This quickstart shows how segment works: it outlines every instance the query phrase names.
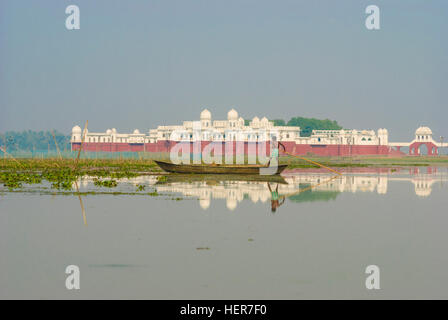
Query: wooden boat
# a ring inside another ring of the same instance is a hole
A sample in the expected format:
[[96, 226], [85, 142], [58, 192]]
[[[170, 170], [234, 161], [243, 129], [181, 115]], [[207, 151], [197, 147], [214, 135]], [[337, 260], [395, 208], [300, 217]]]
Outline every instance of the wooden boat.
[[[184, 173], [207, 174], [233, 174], [260, 175], [260, 168], [267, 168], [266, 166], [258, 165], [238, 165], [216, 164], [211, 165], [197, 164], [175, 164], [167, 162], [154, 160], [160, 168], [168, 172], [177, 173]], [[288, 166], [284, 164], [283, 165], [279, 165], [275, 174], [279, 174]]]

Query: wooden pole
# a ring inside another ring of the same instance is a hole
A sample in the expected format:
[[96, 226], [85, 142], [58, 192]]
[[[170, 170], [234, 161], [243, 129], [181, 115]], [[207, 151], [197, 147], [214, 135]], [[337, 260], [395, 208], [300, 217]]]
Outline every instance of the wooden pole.
[[337, 178], [341, 177], [340, 175], [336, 175], [320, 183], [318, 183], [312, 186], [310, 186], [295, 192], [289, 193], [282, 195], [283, 196], [287, 197], [291, 197], [291, 196], [299, 194], [317, 187], [317, 186], [325, 184]]
[[86, 132], [88, 125], [88, 120], [86, 120], [85, 126], [83, 131], [82, 134], [81, 144], [79, 149], [78, 152], [77, 158], [75, 160], [75, 170], [77, 167], [81, 151], [84, 143]]
[[342, 175], [342, 173], [326, 166], [319, 163], [303, 157], [296, 155], [290, 153], [285, 150], [284, 149], [284, 153], [288, 154], [289, 155], [300, 159], [311, 163], [326, 169], [339, 175]]
[[12, 154], [7, 153], [6, 148], [4, 148], [0, 147], [0, 150], [3, 151], [4, 155], [4, 159], [6, 159], [6, 155], [8, 155], [10, 157], [17, 163], [22, 167], [24, 166], [11, 155]]
[[82, 214], [84, 225], [88, 225], [87, 224], [86, 214], [82, 199], [79, 193], [79, 189], [77, 181], [75, 181], [75, 185], [77, 190], [78, 196], [79, 202], [80, 200], [80, 205], [82, 210]]
[[56, 148], [57, 148], [58, 155], [60, 160], [62, 160], [62, 156], [58, 145], [53, 129], [51, 132], [52, 133]]
[[[77, 169], [79, 159], [82, 148], [84, 143], [86, 132], [88, 125], [88, 120], [86, 120], [86, 123], [84, 129], [82, 133], [82, 136], [80, 148], [79, 148], [77, 157], [75, 160], [74, 170], [75, 169]], [[83, 204], [82, 199], [79, 193], [79, 189], [77, 181], [75, 181], [75, 185], [77, 190], [78, 198], [80, 202], [82, 213], [84, 224], [87, 225], [87, 223], [85, 209]]]

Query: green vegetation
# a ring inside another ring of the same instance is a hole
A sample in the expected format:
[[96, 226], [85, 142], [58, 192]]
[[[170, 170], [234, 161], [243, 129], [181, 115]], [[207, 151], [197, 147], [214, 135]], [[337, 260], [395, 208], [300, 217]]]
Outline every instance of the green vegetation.
[[[30, 151], [39, 151], [56, 150], [56, 147], [53, 136], [51, 131], [34, 131], [29, 130], [25, 131], [8, 131], [4, 134], [0, 134], [0, 146], [5, 146], [7, 151], [10, 152], [25, 150]], [[54, 131], [55, 138], [61, 151], [70, 150], [70, 135], [65, 135], [57, 131]]]
[[118, 185], [117, 181], [112, 179], [108, 180], [102, 180], [95, 178], [94, 181], [94, 185], [100, 187], [105, 187], [112, 188], [117, 186]]
[[311, 118], [298, 117], [294, 117], [287, 122], [287, 126], [299, 126], [301, 129], [301, 136], [310, 136], [313, 130], [339, 130], [343, 128], [336, 121], [328, 120], [329, 119], [322, 120]]
[[[313, 118], [297, 117], [293, 117], [287, 122], [282, 119], [278, 119], [272, 120], [275, 126], [299, 126], [301, 129], [301, 136], [310, 136], [313, 130], [339, 130], [343, 128], [336, 121], [327, 119], [323, 120]], [[249, 125], [250, 120], [245, 119], [245, 126]]]
[[274, 119], [273, 122], [275, 126], [285, 126], [287, 125], [285, 121], [281, 119]]
[[146, 172], [161, 172], [161, 170], [153, 160], [147, 159], [138, 160], [136, 159], [80, 159], [76, 164], [74, 159], [61, 159], [61, 160], [53, 158], [45, 159], [32, 159], [28, 158], [22, 159], [13, 159], [6, 157], [0, 160], [0, 170], [18, 170], [33, 171], [63, 169], [74, 170], [75, 166], [82, 173], [97, 175], [102, 176], [107, 176], [111, 175], [115, 178], [126, 177], [133, 177]]
[[[290, 196], [289, 199], [294, 202], [299, 202], [297, 203], [303, 202], [324, 201], [335, 200], [337, 196], [338, 196], [340, 192], [336, 191], [319, 191], [309, 189], [296, 195]], [[311, 184], [299, 184], [300, 188], [301, 189], [312, 188]]]
[[0, 181], [3, 182], [4, 186], [10, 188], [8, 189], [21, 188], [23, 183], [32, 184], [37, 183], [41, 183], [42, 179], [43, 178], [39, 175], [35, 174], [28, 174], [12, 172], [0, 172]]
[[116, 187], [118, 183], [115, 179], [136, 177], [143, 174], [160, 172], [159, 167], [151, 160], [118, 160], [80, 159], [77, 164], [73, 159], [64, 159], [60, 160], [56, 159], [15, 159], [5, 158], [0, 161], [0, 183], [10, 189], [21, 188], [23, 184], [39, 184], [44, 180], [50, 182], [52, 188], [60, 190], [71, 190], [75, 181], [80, 177], [86, 175], [95, 177], [94, 184], [98, 186], [111, 188]]
[[159, 176], [158, 178], [157, 176], [157, 181], [161, 183], [166, 182], [167, 182], [167, 177], [165, 176]]
[[[22, 159], [0, 158], [0, 184], [11, 190], [22, 188], [23, 184], [39, 184], [47, 180], [51, 185], [51, 189], [60, 190], [73, 190], [78, 179], [83, 176], [89, 176], [94, 178], [94, 184], [100, 187], [115, 188], [118, 184], [117, 179], [135, 177], [147, 174], [160, 174], [157, 179], [157, 183], [165, 183], [177, 177], [185, 180], [182, 181], [208, 181], [200, 175], [164, 175], [162, 170], [152, 160], [120, 159], [80, 159], [77, 163], [72, 159]], [[407, 156], [398, 158], [380, 157], [318, 157], [310, 155], [306, 158], [331, 168], [354, 167], [386, 167], [448, 166], [448, 156]], [[288, 164], [288, 169], [300, 168], [304, 169], [311, 168], [319, 168], [318, 166], [292, 156], [282, 156], [279, 163]], [[137, 191], [145, 191], [145, 185], [137, 185]], [[146, 194], [152, 196], [159, 196], [155, 190]], [[244, 175], [239, 177], [244, 180]]]

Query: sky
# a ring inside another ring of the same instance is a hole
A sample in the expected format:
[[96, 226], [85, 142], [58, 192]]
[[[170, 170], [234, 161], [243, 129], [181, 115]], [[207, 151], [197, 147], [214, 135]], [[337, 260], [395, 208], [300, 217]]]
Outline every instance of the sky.
[[[233, 106], [244, 119], [266, 116], [270, 119], [288, 119], [298, 116], [337, 120], [344, 128], [369, 129], [388, 128], [390, 140], [412, 140], [417, 127], [424, 125], [432, 128], [436, 141], [441, 136], [448, 137], [447, 121], [448, 69], [448, 1], [382, 0], [301, 1], [297, 0], [131, 0], [127, 1], [101, 0], [1, 0], [0, 5], [0, 132], [11, 130], [56, 130], [69, 134], [72, 127], [89, 121], [89, 132], [101, 132], [114, 127], [120, 132], [129, 132], [136, 128], [146, 131], [159, 125], [179, 124], [184, 120], [198, 120], [200, 112], [205, 107], [210, 110], [214, 119], [224, 119]], [[380, 8], [380, 30], [369, 30], [365, 27], [366, 7], [372, 3]], [[80, 8], [80, 30], [67, 30], [65, 8], [74, 4]]]

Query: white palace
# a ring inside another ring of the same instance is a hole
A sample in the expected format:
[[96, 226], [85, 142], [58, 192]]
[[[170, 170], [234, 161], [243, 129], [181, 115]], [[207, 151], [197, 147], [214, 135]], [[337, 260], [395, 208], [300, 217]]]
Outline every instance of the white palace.
[[[285, 145], [289, 152], [296, 154], [314, 154], [328, 156], [404, 154], [400, 151], [400, 147], [409, 147], [409, 154], [418, 155], [422, 145], [426, 146], [429, 155], [438, 155], [438, 148], [447, 145], [432, 140], [432, 131], [427, 127], [421, 127], [416, 131], [414, 141], [402, 143], [389, 143], [387, 129], [367, 130], [344, 129], [338, 130], [313, 130], [310, 137], [301, 137], [301, 128], [296, 126], [277, 126], [265, 117], [261, 118], [255, 117], [247, 124], [234, 108], [227, 112], [227, 120], [213, 120], [210, 110], [205, 109], [201, 112], [199, 121], [185, 121], [180, 125], [159, 126], [155, 129], [151, 129], [146, 133], [141, 133], [137, 128], [131, 133], [118, 133], [115, 128], [106, 130], [106, 132], [98, 133], [86, 131], [83, 150], [90, 151], [123, 152], [129, 151], [160, 152], [170, 151], [167, 142], [191, 141], [233, 141], [242, 142], [265, 141], [274, 135]], [[72, 128], [71, 144], [73, 150], [79, 150], [82, 139], [82, 130], [78, 125]]]

